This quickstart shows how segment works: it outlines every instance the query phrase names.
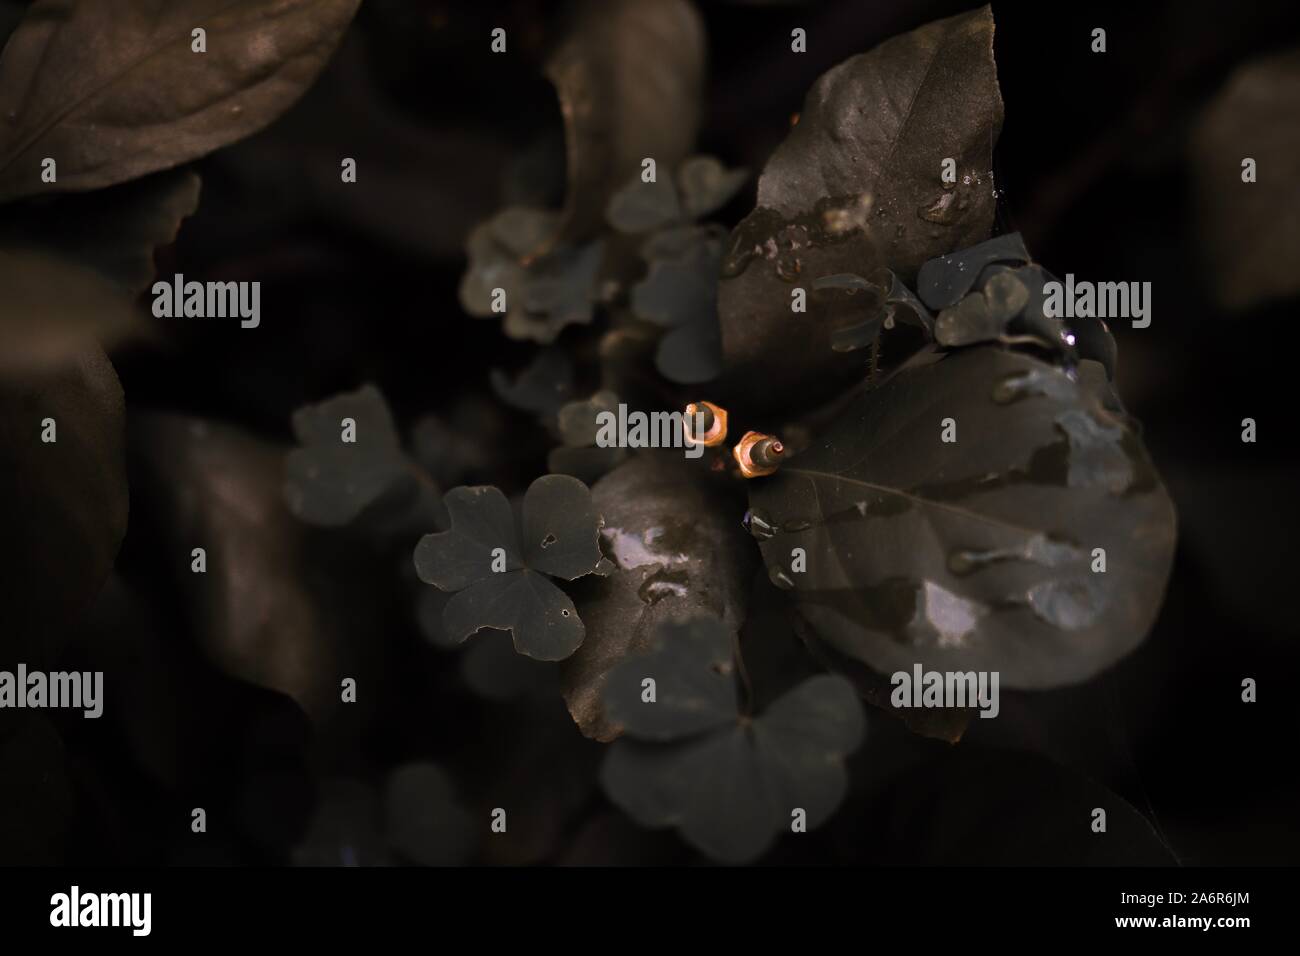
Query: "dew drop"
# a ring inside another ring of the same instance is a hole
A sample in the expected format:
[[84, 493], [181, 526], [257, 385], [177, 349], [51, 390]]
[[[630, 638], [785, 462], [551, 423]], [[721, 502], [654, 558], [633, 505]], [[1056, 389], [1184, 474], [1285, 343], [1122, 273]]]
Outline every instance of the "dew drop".
[[942, 192], [917, 208], [917, 214], [919, 218], [932, 223], [945, 224], [951, 222], [957, 211], [955, 200], [957, 194], [952, 192]]
[[758, 540], [768, 540], [775, 534], [775, 529], [765, 516], [757, 512], [751, 511], [746, 513], [744, 525], [751, 535]]
[[795, 587], [794, 582], [784, 570], [778, 566], [772, 566], [768, 568], [769, 578], [773, 584], [782, 589], [791, 590]]

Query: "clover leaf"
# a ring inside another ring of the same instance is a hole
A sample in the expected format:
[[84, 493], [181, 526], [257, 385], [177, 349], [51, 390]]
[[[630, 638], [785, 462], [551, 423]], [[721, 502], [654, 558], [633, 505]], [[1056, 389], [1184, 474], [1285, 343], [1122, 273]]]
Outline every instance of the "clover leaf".
[[499, 291], [504, 293], [504, 330], [510, 338], [531, 340], [546, 344], [553, 342], [566, 325], [590, 323], [594, 313], [596, 276], [602, 260], [603, 244], [597, 241], [580, 246], [560, 245], [539, 256], [535, 253], [555, 231], [558, 221], [556, 213], [514, 206], [503, 211], [473, 230], [467, 244], [469, 264], [458, 291], [463, 309], [479, 318], [499, 317]]
[[[625, 736], [611, 747], [600, 776], [608, 796], [644, 827], [675, 827], [687, 841], [712, 858], [729, 863], [749, 862], [761, 856], [802, 809], [810, 828], [825, 822], [840, 804], [848, 787], [843, 758], [858, 748], [865, 731], [861, 705], [850, 683], [840, 676], [820, 675], [806, 680], [781, 697], [756, 718], [740, 712], [729, 633], [718, 618], [702, 614], [682, 621], [667, 621], [657, 630], [658, 647], [645, 657], [626, 660], [613, 670], [603, 696], [609, 715], [624, 726]], [[647, 702], [646, 678], [654, 680], [655, 701]]]
[[493, 369], [490, 376], [491, 385], [498, 398], [510, 406], [547, 420], [572, 398], [574, 373], [573, 363], [567, 352], [557, 347], [549, 347], [539, 350], [529, 364], [512, 379], [502, 369]]
[[717, 312], [717, 283], [722, 260], [722, 232], [719, 227], [693, 225], [694, 220], [723, 206], [749, 178], [747, 169], [729, 170], [713, 156], [694, 156], [683, 163], [675, 178], [644, 182], [638, 175], [610, 198], [606, 218], [615, 229], [626, 234], [649, 234], [640, 251], [649, 267], [647, 277], [631, 289], [631, 307], [637, 317], [665, 328], [656, 356], [656, 367], [666, 378], [683, 385], [713, 380], [721, 371], [722, 347]]
[[718, 278], [722, 256], [722, 243], [715, 236], [684, 244], [675, 254], [651, 259], [648, 276], [631, 290], [632, 309], [638, 317], [664, 327], [666, 332], [659, 342], [655, 360], [657, 369], [672, 382], [694, 384], [714, 379], [722, 369], [721, 332], [717, 317]]
[[525, 495], [519, 522], [503, 492], [492, 486], [458, 487], [444, 496], [452, 529], [423, 537], [415, 549], [414, 562], [420, 579], [454, 595], [442, 612], [447, 633], [462, 641], [482, 628], [510, 630], [518, 653], [541, 660], [561, 660], [572, 654], [584, 640], [585, 629], [570, 598], [549, 579], [553, 577], [571, 581], [588, 574], [604, 574], [608, 566], [598, 547], [601, 522], [585, 484], [570, 476], [546, 475], [533, 482]]
[[343, 526], [363, 517], [370, 519], [400, 519], [411, 513], [439, 518], [442, 510], [431, 482], [405, 453], [383, 394], [373, 385], [365, 385], [353, 392], [340, 394], [319, 403], [298, 409], [293, 416], [293, 429], [302, 447], [291, 450], [286, 463], [285, 496], [291, 512], [307, 523], [325, 526]]
[[953, 348], [995, 341], [1012, 345], [1033, 344], [1051, 353], [1063, 364], [1072, 365], [1079, 359], [1091, 359], [1101, 363], [1110, 379], [1114, 378], [1118, 350], [1105, 321], [1095, 317], [1073, 317], [1067, 322], [1046, 312], [1044, 286], [1057, 278], [1032, 260], [1019, 233], [1009, 233], [959, 251], [927, 261], [918, 272], [918, 295], [925, 305], [939, 313], [933, 323], [933, 337], [942, 347]]
[[687, 224], [717, 210], [727, 203], [745, 183], [749, 176], [747, 168], [728, 169], [714, 157], [701, 155], [688, 158], [677, 171], [676, 180], [666, 178], [645, 182], [638, 174], [611, 196], [606, 212], [607, 221], [618, 231], [629, 234], [639, 234]]

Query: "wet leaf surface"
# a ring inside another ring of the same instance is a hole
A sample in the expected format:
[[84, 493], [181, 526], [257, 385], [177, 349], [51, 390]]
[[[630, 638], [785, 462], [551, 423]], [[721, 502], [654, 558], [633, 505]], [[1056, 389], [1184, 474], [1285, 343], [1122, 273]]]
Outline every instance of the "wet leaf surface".
[[[861, 706], [850, 684], [839, 676], [812, 677], [776, 700], [764, 713], [753, 718], [739, 714], [730, 633], [717, 617], [699, 616], [680, 622], [664, 622], [655, 629], [655, 643], [649, 653], [623, 661], [612, 673], [603, 693], [607, 709], [620, 717], [626, 736], [612, 745], [600, 775], [606, 793], [636, 821], [647, 827], [676, 827], [686, 841], [716, 860], [732, 863], [751, 862], [770, 848], [778, 834], [789, 829], [794, 809], [805, 810], [809, 829], [824, 823], [837, 808], [848, 786], [842, 759], [860, 745], [864, 730]], [[658, 697], [655, 703], [643, 702], [642, 679], [654, 678]]]
[[754, 549], [741, 530], [736, 503], [701, 483], [689, 463], [665, 461], [661, 456], [642, 455], [616, 469], [592, 487], [593, 503], [604, 519], [603, 545], [616, 568], [606, 577], [587, 581], [573, 593], [588, 634], [583, 646], [562, 667], [565, 701], [583, 733], [601, 740], [611, 740], [621, 732], [618, 723], [605, 713], [601, 693], [611, 669], [626, 657], [647, 647], [656, 626], [663, 621], [674, 620], [703, 611], [722, 617], [727, 626], [737, 628], [742, 622]]
[[[128, 490], [124, 443], [124, 400], [121, 385], [108, 358], [98, 348], [79, 354], [73, 363], [53, 371], [0, 379], [0, 517], [6, 542], [3, 571], [0, 575], [0, 657], [12, 663], [24, 661], [34, 666], [95, 598], [112, 569], [127, 526]], [[46, 419], [53, 419], [56, 441], [42, 442]]]
[[[95, 190], [185, 163], [249, 135], [276, 119], [315, 80], [356, 12], [360, 0], [294, 0], [285, 4], [260, 0], [180, 0], [163, 5], [142, 5], [131, 0], [40, 0], [32, 6], [0, 56], [0, 114], [11, 118], [0, 130], [0, 201], [51, 192]], [[40, 174], [43, 157], [58, 157], [58, 183], [43, 184]], [[191, 31], [201, 23], [207, 32], [207, 53], [193, 53]]]
[[[1175, 520], [1172, 504], [1127, 420], [1105, 411], [1095, 396], [1061, 371], [1024, 355], [983, 348], [946, 355], [922, 355], [873, 392], [866, 393], [813, 447], [785, 464], [777, 475], [751, 485], [752, 508], [765, 560], [772, 574], [793, 591], [802, 615], [821, 641], [887, 675], [923, 663], [927, 670], [999, 670], [1004, 687], [1041, 688], [1084, 681], [1129, 652], [1145, 637], [1159, 607], [1172, 559]], [[796, 547], [806, 550], [807, 571], [795, 574], [791, 555]], [[941, 442], [942, 421], [954, 418], [957, 441]], [[1096, 547], [1105, 549], [1106, 572], [1092, 572]]]
[[[829, 70], [811, 89], [793, 129], [766, 165], [758, 185], [758, 204], [790, 218], [808, 212], [823, 198], [868, 195], [873, 196], [871, 228], [888, 266], [910, 283], [922, 263], [949, 250], [969, 246], [986, 238], [993, 221], [992, 149], [1002, 126], [1003, 111], [993, 58], [993, 16], [988, 7], [934, 22], [890, 40]], [[943, 159], [955, 159], [957, 182], [945, 185], [940, 179]]]
[[1026, 265], [1031, 258], [1019, 233], [1008, 233], [949, 254], [936, 257], [921, 265], [917, 280], [917, 294], [929, 309], [937, 311], [956, 305], [975, 286], [986, 267], [995, 264]]
[[[856, 202], [823, 201], [810, 215], [788, 219], [762, 207], [747, 217], [733, 231], [724, 257], [717, 292], [725, 386], [759, 406], [770, 406], [784, 395], [798, 393], [811, 405], [827, 399], [861, 375], [862, 359], [834, 349], [838, 330], [863, 322], [866, 296], [817, 294], [817, 281], [843, 274], [869, 275], [879, 264], [879, 253], [868, 234], [855, 224], [843, 229], [836, 224], [845, 216], [852, 224]], [[806, 311], [794, 311], [796, 293], [804, 299]]]
[[601, 521], [585, 485], [569, 476], [548, 475], [534, 481], [525, 496], [518, 526], [509, 502], [497, 488], [485, 486], [455, 488], [444, 497], [452, 525], [449, 531], [424, 536], [415, 550], [415, 566], [422, 581], [454, 594], [444, 610], [443, 620], [448, 635], [463, 641], [483, 627], [511, 631], [517, 652], [539, 660], [556, 661], [570, 656], [584, 640], [585, 629], [571, 600], [548, 577], [570, 580], [605, 570], [598, 542]]

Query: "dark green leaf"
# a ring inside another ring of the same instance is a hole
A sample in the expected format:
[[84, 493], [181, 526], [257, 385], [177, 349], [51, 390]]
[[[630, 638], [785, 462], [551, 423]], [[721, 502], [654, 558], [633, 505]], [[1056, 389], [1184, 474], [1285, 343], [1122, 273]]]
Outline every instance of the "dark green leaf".
[[[875, 391], [865, 393], [814, 447], [792, 459], [774, 476], [750, 485], [756, 527], [772, 528], [760, 545], [770, 568], [792, 586], [801, 613], [821, 640], [887, 675], [923, 663], [928, 670], [998, 670], [1006, 687], [1041, 688], [1086, 680], [1130, 651], [1143, 639], [1158, 610], [1172, 559], [1175, 520], [1172, 504], [1128, 422], [1103, 408], [1096, 393], [1079, 385], [1066, 373], [1022, 354], [981, 348], [939, 356], [924, 353]], [[790, 573], [794, 547], [806, 550], [807, 572]], [[942, 421], [950, 416], [956, 423], [956, 443], [941, 442]], [[1106, 550], [1106, 572], [1093, 573], [1094, 548]]]
[[[724, 627], [715, 619], [701, 617], [663, 622], [654, 633], [660, 645], [648, 653], [626, 658], [610, 671], [603, 694], [607, 719], [623, 727], [625, 735], [647, 741], [669, 741], [701, 732], [735, 721], [739, 705], [732, 647]], [[656, 700], [652, 703], [644, 701], [643, 681], [648, 678], [656, 682]]]
[[606, 570], [598, 545], [600, 521], [585, 485], [569, 476], [549, 475], [535, 480], [524, 497], [520, 535], [509, 501], [494, 487], [455, 488], [444, 497], [452, 529], [422, 538], [414, 553], [415, 566], [422, 581], [456, 594], [445, 606], [443, 620], [449, 636], [462, 641], [483, 627], [511, 631], [518, 652], [540, 660], [559, 660], [571, 655], [584, 639], [584, 627], [569, 597], [547, 578], [548, 574], [567, 580]]
[[696, 384], [714, 379], [721, 370], [721, 339], [716, 310], [718, 273], [721, 253], [720, 243], [704, 240], [675, 258], [652, 260], [647, 277], [632, 289], [631, 302], [634, 312], [638, 317], [669, 329], [657, 347], [656, 366], [669, 381], [685, 384]]
[[[363, 516], [378, 517], [380, 513], [397, 514], [414, 505], [423, 493], [436, 497], [431, 487], [404, 453], [390, 412], [380, 391], [373, 384], [297, 410], [292, 418], [295, 436], [303, 447], [292, 449], [287, 458], [285, 497], [293, 513], [308, 523], [326, 526], [346, 525]], [[353, 423], [355, 441], [343, 441], [345, 418]]]
[[[700, 615], [679, 625], [664, 623], [656, 630], [657, 647], [647, 657], [625, 661], [613, 674], [604, 692], [607, 710], [623, 715], [627, 737], [613, 744], [600, 774], [606, 793], [637, 822], [648, 827], [675, 826], [686, 840], [714, 859], [731, 863], [749, 862], [761, 856], [790, 824], [794, 810], [803, 809], [810, 829], [827, 821], [842, 800], [848, 786], [842, 758], [858, 748], [865, 730], [861, 706], [850, 684], [839, 676], [824, 675], [810, 678], [776, 700], [762, 715], [752, 718], [738, 714], [731, 665], [731, 637], [719, 619]], [[656, 680], [658, 703], [644, 703], [637, 670]]]
[[977, 283], [986, 267], [996, 263], [1023, 265], [1030, 262], [1031, 258], [1019, 233], [1008, 233], [953, 253], [939, 256], [924, 263], [919, 270], [917, 282], [917, 294], [929, 309], [940, 310], [957, 304]]
[[560, 408], [572, 398], [574, 373], [572, 361], [567, 352], [557, 347], [541, 349], [512, 383], [504, 372], [494, 369], [489, 379], [496, 394], [508, 405], [543, 418], [556, 414]]
[[[10, 118], [0, 129], [0, 202], [42, 193], [99, 189], [188, 162], [259, 130], [278, 117], [312, 83], [332, 53], [359, 5], [359, 0], [184, 0], [143, 4], [133, 0], [37, 0], [0, 55], [0, 115]], [[41, 182], [41, 163], [46, 156], [57, 160], [57, 184]], [[193, 53], [191, 31], [199, 26], [207, 31], [207, 53]]]

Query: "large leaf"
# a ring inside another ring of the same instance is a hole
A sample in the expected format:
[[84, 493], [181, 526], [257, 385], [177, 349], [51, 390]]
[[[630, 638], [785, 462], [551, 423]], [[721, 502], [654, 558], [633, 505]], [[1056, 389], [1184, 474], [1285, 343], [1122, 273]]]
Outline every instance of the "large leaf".
[[[921, 662], [928, 670], [998, 670], [1006, 687], [1041, 688], [1086, 680], [1134, 648], [1146, 635], [1159, 607], [1172, 559], [1175, 519], [1172, 505], [1130, 423], [1105, 407], [1101, 391], [1027, 355], [978, 347], [947, 354], [922, 353], [878, 389], [864, 394], [813, 447], [789, 461], [775, 476], [751, 484], [752, 523], [773, 579], [793, 589], [803, 616], [822, 641], [888, 675]], [[956, 442], [941, 441], [944, 418], [956, 421]], [[1105, 573], [1093, 572], [1096, 548], [1105, 549]], [[806, 550], [806, 571], [794, 567], [793, 548]]]
[[[127, 477], [123, 449], [124, 395], [111, 363], [97, 347], [57, 370], [15, 378], [0, 378], [0, 527], [3, 531], [4, 564], [0, 571], [0, 660], [34, 662], [37, 648], [47, 645], [92, 602], [110, 572], [126, 529], [128, 505]], [[56, 441], [42, 442], [44, 419], [53, 419]]]
[[[880, 303], [865, 293], [850, 295], [819, 294], [817, 280], [846, 273], [870, 274], [879, 263], [879, 253], [870, 235], [861, 228], [861, 208], [855, 201], [842, 204], [822, 202], [809, 214], [787, 218], [769, 209], [756, 209], [733, 230], [717, 290], [725, 388], [763, 406], [778, 403], [794, 392], [813, 405], [831, 397], [861, 373], [863, 358], [834, 349], [836, 333], [878, 313]], [[806, 311], [794, 312], [795, 293], [801, 293]]]
[[691, 151], [699, 122], [706, 42], [701, 17], [687, 0], [587, 0], [574, 11], [573, 29], [547, 62], [546, 73], [556, 87], [566, 127], [568, 191], [560, 237], [583, 237], [601, 225], [609, 197], [640, 171], [643, 158], [655, 158], [658, 175], [666, 178]]
[[605, 713], [601, 695], [611, 669], [628, 656], [648, 647], [657, 624], [705, 611], [721, 617], [728, 628], [737, 629], [742, 622], [753, 549], [742, 531], [737, 505], [705, 487], [689, 463], [672, 463], [647, 454], [624, 464], [597, 482], [591, 491], [595, 508], [604, 517], [603, 542], [617, 569], [605, 578], [591, 581], [575, 592], [575, 603], [588, 632], [582, 647], [561, 667], [564, 692], [568, 708], [584, 734], [608, 741], [619, 735], [621, 727]]
[[[185, 163], [255, 132], [277, 118], [316, 79], [353, 16], [361, 0], [37, 0], [10, 39], [0, 59], [0, 131], [0, 201], [47, 192], [94, 190]], [[41, 162], [47, 157], [57, 160], [57, 184], [41, 182]], [[192, 52], [192, 30], [206, 29], [206, 53]]]
[[[848, 60], [824, 74], [811, 89], [794, 128], [766, 165], [758, 185], [758, 205], [790, 217], [808, 212], [823, 198], [871, 195], [873, 213], [872, 230], [878, 238], [888, 266], [910, 283], [921, 263], [949, 250], [970, 245], [988, 237], [995, 206], [991, 169], [992, 151], [1004, 116], [993, 57], [993, 16], [987, 7], [929, 24]], [[940, 170], [946, 157], [956, 161], [956, 184], [943, 184]]]
[[[758, 208], [735, 228], [723, 267], [718, 299], [727, 392], [762, 406], [795, 391], [814, 404], [831, 398], [863, 364], [862, 357], [840, 352], [847, 342], [855, 349], [875, 341], [876, 329], [867, 322], [881, 307], [872, 295], [815, 295], [819, 281], [841, 273], [869, 277], [885, 266], [910, 284], [925, 261], [987, 238], [996, 205], [991, 170], [993, 146], [1002, 125], [1002, 107], [992, 54], [993, 19], [989, 7], [932, 23], [846, 61], [823, 75], [809, 93], [796, 125], [768, 162], [758, 183]], [[943, 160], [955, 161], [956, 183], [943, 182]], [[807, 305], [803, 313], [792, 310], [792, 295], [801, 290]], [[751, 395], [754, 381], [762, 382], [762, 393]]]

